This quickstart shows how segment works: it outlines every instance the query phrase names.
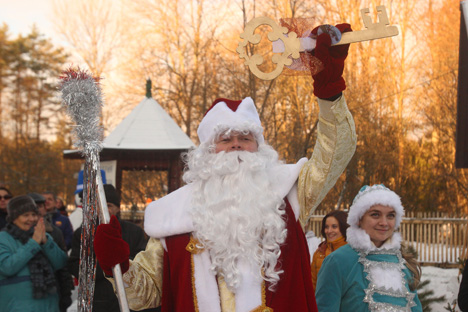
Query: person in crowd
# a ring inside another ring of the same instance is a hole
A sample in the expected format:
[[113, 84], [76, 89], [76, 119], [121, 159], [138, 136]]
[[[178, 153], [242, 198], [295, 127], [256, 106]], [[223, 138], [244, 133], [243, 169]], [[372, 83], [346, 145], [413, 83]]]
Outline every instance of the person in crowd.
[[62, 231], [68, 251], [71, 247], [71, 243], [73, 235], [73, 228], [70, 221], [68, 217], [61, 214], [56, 208], [56, 198], [55, 193], [48, 191], [42, 193], [46, 200], [45, 204], [47, 211], [47, 213], [51, 215], [52, 224], [56, 226]]
[[57, 211], [61, 214], [65, 216], [68, 216], [68, 212], [67, 212], [65, 200], [61, 197], [57, 196], [56, 199], [56, 207]]
[[[75, 209], [73, 211], [69, 216], [69, 219], [75, 232], [81, 225], [83, 220], [83, 190], [84, 176], [84, 172], [82, 169], [78, 174], [77, 185], [74, 194]], [[107, 183], [105, 171], [101, 169], [101, 176], [103, 184]]]
[[45, 208], [45, 204], [46, 200], [45, 197], [38, 193], [28, 193], [27, 195], [33, 199], [38, 209], [38, 216], [44, 218], [44, 222], [46, 230], [46, 232], [50, 234], [57, 245], [65, 251], [67, 251], [65, 242], [62, 231], [56, 226], [52, 224], [51, 215], [47, 213], [47, 209]]
[[312, 278], [314, 289], [316, 289], [316, 286], [318, 273], [325, 257], [339, 248], [347, 244], [346, 239], [346, 231], [348, 227], [347, 220], [347, 213], [343, 211], [335, 210], [326, 215], [322, 220], [321, 234], [325, 239], [318, 247], [313, 256], [311, 266]]
[[[99, 263], [107, 276], [112, 275], [112, 267], [117, 264], [121, 265], [129, 306], [135, 310], [162, 305], [162, 311], [317, 311], [310, 271], [310, 257], [302, 225], [334, 184], [345, 168], [354, 153], [356, 141], [353, 120], [342, 95], [345, 85], [342, 75], [349, 45], [332, 46], [328, 33], [318, 34], [315, 56], [323, 63], [324, 70], [314, 76], [314, 93], [318, 98], [320, 109], [317, 142], [310, 160], [303, 158], [293, 165], [287, 165], [280, 161], [277, 152], [265, 142], [261, 122], [253, 100], [249, 97], [239, 101], [216, 99], [197, 128], [200, 146], [190, 151], [185, 158], [187, 168], [183, 177], [187, 185], [150, 204], [145, 211], [144, 229], [151, 238], [145, 251], [139, 253], [132, 262], [128, 260], [128, 244], [121, 238], [119, 222], [113, 217], [109, 224], [98, 225], [93, 246]], [[349, 24], [338, 25], [342, 31], [350, 31]]]
[[[51, 215], [47, 213], [45, 206], [46, 199], [41, 194], [35, 193], [30, 193], [28, 194], [34, 201], [38, 209], [38, 216], [44, 218], [44, 223], [46, 232], [50, 234], [56, 244], [62, 249], [66, 252], [67, 251], [65, 241], [62, 232], [59, 228], [52, 224], [51, 220]], [[55, 274], [57, 282], [59, 297], [59, 304], [60, 312], [66, 312], [68, 308], [72, 302], [72, 291], [74, 288], [73, 280], [67, 266], [56, 271]]]
[[462, 312], [468, 311], [468, 265], [468, 260], [467, 260], [464, 265], [462, 276], [462, 278], [459, 289], [458, 296], [458, 306]]
[[[113, 185], [105, 183], [104, 188], [109, 214], [116, 217], [117, 221], [120, 225], [123, 240], [128, 243], [129, 249], [129, 258], [132, 259], [141, 251], [145, 250], [147, 240], [144, 232], [142, 228], [130, 222], [120, 219], [120, 206], [121, 202], [119, 194]], [[96, 268], [95, 287], [93, 302], [93, 311], [97, 312], [101, 311], [106, 312], [120, 312], [118, 300], [114, 292], [112, 284], [104, 276], [102, 269], [98, 263]], [[74, 232], [71, 251], [68, 266], [71, 273], [78, 278], [79, 274], [80, 253], [81, 233], [83, 228], [80, 227]]]
[[394, 192], [383, 185], [363, 186], [354, 199], [349, 211], [347, 222], [350, 226], [347, 230], [347, 245], [343, 246], [326, 257], [318, 274], [316, 297], [319, 310], [328, 312], [345, 311], [422, 311], [422, 307], [416, 291], [417, 286], [420, 280], [421, 272], [419, 264], [412, 254], [408, 254], [402, 251], [402, 238], [400, 233], [396, 231], [400, 226], [404, 212], [400, 197]]
[[4, 228], [6, 226], [7, 220], [6, 222], [7, 212], [7, 205], [10, 199], [13, 197], [11, 192], [5, 187], [1, 186], [0, 189], [0, 230]]
[[66, 266], [67, 260], [67, 253], [60, 248], [46, 231], [43, 218], [39, 218], [37, 208], [32, 198], [26, 195], [13, 197], [7, 205], [8, 214], [7, 218], [8, 222], [4, 230], [0, 232], [0, 310], [9, 312], [20, 311], [51, 312], [59, 312], [59, 298], [54, 271]]
[[75, 194], [75, 208], [71, 214], [70, 213], [69, 219], [71, 223], [74, 230], [75, 231], [80, 227], [83, 221], [83, 202], [82, 204], [83, 198], [83, 191], [82, 189], [79, 193]]

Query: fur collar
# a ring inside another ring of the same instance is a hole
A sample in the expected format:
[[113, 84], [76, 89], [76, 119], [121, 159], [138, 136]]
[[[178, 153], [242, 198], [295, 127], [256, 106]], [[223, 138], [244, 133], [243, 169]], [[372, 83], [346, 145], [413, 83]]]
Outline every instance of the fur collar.
[[[191, 216], [192, 204], [192, 185], [188, 184], [154, 202], [150, 203], [145, 210], [145, 214], [144, 229], [148, 236], [155, 238], [162, 238], [175, 235], [193, 232], [194, 229]], [[297, 195], [296, 182], [303, 165], [307, 162], [307, 158], [302, 158], [295, 164], [286, 164], [282, 166], [280, 174], [284, 177], [281, 181], [273, 186], [276, 192], [283, 198], [287, 196], [297, 219], [299, 215], [299, 205]]]
[[[358, 253], [359, 257], [358, 261], [362, 264], [363, 272], [365, 277], [368, 281], [368, 286], [364, 291], [366, 295], [363, 300], [368, 304], [370, 311], [410, 311], [411, 307], [415, 306], [414, 298], [415, 294], [409, 291], [408, 282], [403, 271], [405, 267], [405, 261], [401, 254], [400, 248], [402, 239], [400, 232], [395, 232], [379, 249], [374, 245], [370, 239], [369, 235], [362, 229], [352, 225], [347, 231], [348, 244]], [[389, 302], [383, 301], [379, 301], [378, 297], [374, 297], [374, 294], [404, 299], [406, 302], [405, 306], [395, 305]], [[385, 257], [381, 259], [377, 260], [367, 256], [371, 254], [379, 254]], [[397, 262], [393, 261], [397, 259]]]
[[362, 229], [358, 227], [354, 226], [350, 226], [347, 230], [347, 242], [353, 249], [363, 251], [367, 253], [374, 251], [381, 250], [400, 249], [401, 245], [402, 238], [400, 233], [396, 232], [379, 248], [375, 246], [371, 240], [369, 235]]

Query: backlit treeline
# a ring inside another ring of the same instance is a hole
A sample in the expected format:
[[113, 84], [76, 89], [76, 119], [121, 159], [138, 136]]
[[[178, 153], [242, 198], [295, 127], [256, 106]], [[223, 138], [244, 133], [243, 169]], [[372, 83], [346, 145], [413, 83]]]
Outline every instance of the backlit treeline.
[[[153, 96], [195, 142], [198, 123], [213, 100], [219, 97], [238, 99], [251, 96], [257, 105], [263, 122], [267, 141], [277, 149], [284, 160], [291, 161], [311, 154], [316, 137], [318, 110], [310, 76], [281, 76], [272, 81], [261, 81], [253, 76], [235, 51], [245, 24], [254, 17], [266, 15], [275, 18], [310, 18], [313, 24], [349, 22], [356, 31], [364, 28], [359, 9], [370, 8], [372, 18], [376, 21], [376, 5], [385, 5], [391, 24], [399, 24], [400, 36], [392, 38], [353, 44], [346, 63], [345, 78], [348, 86], [345, 95], [356, 122], [358, 137], [358, 147], [353, 160], [323, 203], [321, 209], [347, 208], [362, 184], [384, 183], [401, 194], [407, 209], [418, 211], [446, 211], [457, 213], [467, 212], [468, 188], [467, 170], [455, 169], [454, 164], [457, 78], [458, 72], [459, 0], [374, 1], [344, 0], [337, 1], [210, 0], [119, 0], [73, 1], [55, 0], [57, 12], [55, 19], [57, 26], [91, 70], [102, 74], [106, 101], [103, 123], [108, 132], [143, 99], [146, 78], [152, 78]], [[248, 47], [250, 53], [265, 52], [270, 43], [265, 40], [258, 46]], [[143, 197], [134, 190], [126, 194], [127, 198]], [[148, 187], [147, 176], [142, 175], [141, 190]]]
[[72, 175], [79, 170], [79, 163], [67, 162], [62, 159], [62, 150], [71, 147], [70, 129], [62, 111], [57, 96], [57, 79], [66, 62], [68, 55], [60, 48], [54, 47], [49, 39], [43, 37], [36, 29], [32, 29], [30, 33], [14, 37], [10, 34], [8, 26], [4, 24], [0, 29], [0, 185], [5, 185], [16, 195], [32, 192], [41, 192], [49, 190], [65, 197], [69, 204], [72, 200], [73, 192], [77, 182]]

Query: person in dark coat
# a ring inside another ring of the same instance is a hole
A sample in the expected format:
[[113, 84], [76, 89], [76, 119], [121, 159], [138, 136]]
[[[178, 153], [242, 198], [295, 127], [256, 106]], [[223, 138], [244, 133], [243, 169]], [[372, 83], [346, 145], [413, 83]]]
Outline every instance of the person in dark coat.
[[460, 285], [458, 296], [458, 305], [460, 309], [462, 312], [467, 311], [468, 311], [468, 268], [467, 263], [468, 265], [468, 259], [465, 263], [463, 271], [462, 278]]
[[4, 228], [5, 227], [7, 223], [6, 219], [7, 215], [7, 205], [9, 201], [13, 196], [9, 189], [5, 187], [1, 186], [0, 189], [0, 230]]
[[[126, 221], [120, 219], [120, 197], [113, 185], [105, 184], [104, 189], [107, 203], [110, 215], [114, 215], [117, 217], [122, 229], [122, 237], [130, 245], [130, 258], [133, 259], [138, 252], [145, 250], [147, 241], [146, 237], [142, 228], [130, 222]], [[106, 279], [102, 270], [98, 262], [96, 267], [95, 288], [93, 303], [93, 312], [103, 311], [110, 312], [114, 311], [119, 312], [120, 310], [117, 297], [116, 296], [112, 284]], [[80, 226], [73, 234], [72, 246], [68, 264], [69, 270], [77, 279], [79, 275], [80, 251], [81, 235], [82, 227]]]
[[56, 208], [56, 197], [55, 193], [48, 191], [42, 193], [42, 196], [46, 199], [45, 206], [46, 210], [47, 208], [47, 213], [51, 216], [51, 220], [52, 224], [58, 227], [62, 231], [68, 251], [71, 247], [71, 243], [73, 234], [73, 228], [70, 221], [68, 217], [61, 214]]
[[54, 273], [57, 270], [67, 265], [67, 254], [54, 242], [52, 237], [46, 232], [43, 218], [38, 216], [38, 209], [32, 198], [26, 195], [22, 195], [12, 198], [9, 202], [7, 208], [8, 214], [6, 227], [0, 233], [0, 311], [24, 311], [47, 312], [59, 312], [59, 298], [57, 282]]

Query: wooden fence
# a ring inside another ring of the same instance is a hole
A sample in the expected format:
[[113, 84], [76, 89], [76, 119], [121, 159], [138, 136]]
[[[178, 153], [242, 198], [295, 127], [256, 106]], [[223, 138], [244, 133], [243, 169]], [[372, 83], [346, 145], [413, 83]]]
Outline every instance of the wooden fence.
[[[137, 221], [143, 221], [144, 217], [144, 208], [136, 211], [133, 211], [129, 209], [121, 209], [121, 210], [120, 214], [122, 219], [126, 220]], [[121, 208], [123, 206], [122, 204]]]
[[[442, 213], [420, 213], [406, 212], [406, 216], [403, 219], [400, 227], [400, 231], [405, 242], [416, 250], [418, 254], [418, 259], [422, 265], [431, 265], [445, 267], [458, 267], [460, 259], [466, 259], [468, 243], [467, 239], [468, 231], [468, 220], [466, 217], [462, 218], [454, 218]], [[307, 228], [315, 232], [316, 236], [320, 236], [321, 225], [322, 219], [326, 213], [317, 211], [311, 219]]]

